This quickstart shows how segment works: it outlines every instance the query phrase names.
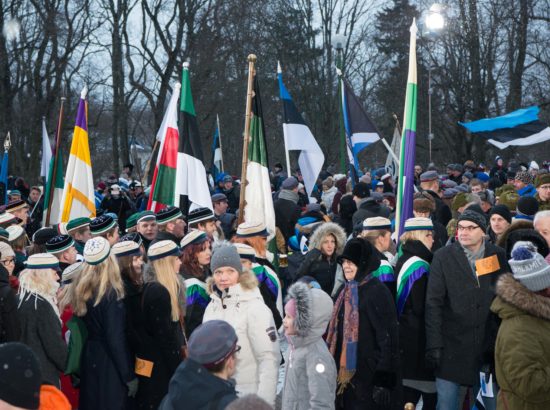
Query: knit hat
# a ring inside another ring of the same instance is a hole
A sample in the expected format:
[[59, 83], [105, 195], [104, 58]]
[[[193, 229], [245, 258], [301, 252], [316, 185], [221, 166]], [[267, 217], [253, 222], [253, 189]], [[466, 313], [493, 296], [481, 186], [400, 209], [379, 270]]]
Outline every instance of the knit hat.
[[137, 243], [140, 247], [143, 243], [143, 240], [140, 234], [136, 232], [132, 232], [124, 235], [119, 239], [119, 242], [126, 241], [133, 241]]
[[537, 253], [536, 248], [531, 242], [523, 241], [519, 241], [514, 246], [512, 250], [512, 258], [509, 262], [514, 278], [531, 291], [537, 292], [550, 287], [550, 266], [541, 255]]
[[250, 262], [255, 262], [256, 260], [256, 254], [254, 248], [246, 244], [240, 243], [235, 243], [234, 245], [236, 248], [239, 255], [241, 259], [246, 259], [252, 261]]
[[174, 206], [169, 206], [157, 212], [156, 217], [158, 225], [164, 225], [170, 222], [184, 217], [180, 209]]
[[183, 237], [180, 243], [180, 248], [182, 251], [188, 246], [192, 244], [199, 244], [205, 242], [208, 238], [207, 234], [203, 231], [199, 230], [191, 230], [190, 232]]
[[515, 212], [517, 207], [517, 204], [520, 198], [516, 191], [507, 191], [500, 195], [499, 200], [499, 204], [502, 204], [506, 206], [511, 212]]
[[56, 229], [48, 227], [43, 227], [45, 228], [41, 228], [34, 233], [32, 239], [33, 243], [37, 245], [45, 245], [47, 241], [48, 241], [58, 235], [59, 235]]
[[521, 181], [522, 182], [526, 184], [532, 184], [533, 182], [533, 176], [527, 171], [518, 171], [515, 176], [515, 180]]
[[510, 211], [505, 205], [499, 204], [500, 205], [495, 205], [491, 210], [489, 214], [489, 218], [490, 217], [495, 214], [499, 215], [509, 223], [513, 222], [512, 221], [512, 216]]
[[90, 265], [97, 265], [101, 263], [106, 260], [109, 256], [110, 252], [110, 247], [109, 243], [105, 238], [101, 237], [96, 237], [88, 240], [85, 244], [83, 252], [83, 256], [85, 261]]
[[467, 209], [458, 217], [458, 222], [463, 221], [469, 221], [475, 224], [485, 232], [486, 232], [487, 228], [487, 222], [485, 216], [479, 213], [469, 209]]
[[298, 185], [298, 180], [294, 177], [288, 177], [282, 182], [281, 187], [281, 188], [287, 190], [291, 190], [295, 189]]
[[259, 236], [266, 237], [270, 236], [266, 228], [265, 224], [261, 223], [247, 222], [243, 222], [238, 226], [236, 234], [237, 237], [245, 238]]
[[188, 358], [198, 363], [207, 368], [210, 368], [220, 364], [238, 349], [237, 343], [238, 339], [234, 328], [228, 322], [221, 320], [213, 320], [203, 323], [194, 330], [189, 339], [187, 352]]
[[189, 212], [188, 217], [188, 224], [190, 225], [205, 221], [212, 220], [215, 218], [213, 213], [211, 209], [205, 207], [201, 207], [201, 208], [194, 209], [193, 211]]
[[41, 367], [38, 359], [31, 349], [27, 346], [21, 343], [15, 342], [0, 344], [0, 373], [0, 399], [8, 404], [19, 408], [32, 409], [38, 409], [40, 402], [40, 389], [42, 380]]
[[221, 243], [213, 248], [212, 256], [211, 257], [210, 268], [213, 273], [218, 269], [222, 267], [231, 267], [242, 275], [243, 269], [240, 256], [235, 246], [231, 244], [225, 243]]
[[433, 231], [433, 224], [431, 219], [423, 217], [414, 217], [406, 220], [404, 227], [404, 231], [407, 232], [419, 230], [428, 230]]
[[113, 228], [117, 225], [116, 221], [110, 216], [106, 215], [101, 215], [91, 221], [90, 226], [91, 233], [94, 235], [100, 235], [107, 232]]
[[150, 245], [147, 255], [149, 260], [154, 261], [166, 257], [174, 255], [175, 256], [180, 256], [180, 248], [176, 243], [171, 240], [161, 240]]
[[538, 174], [535, 180], [535, 185], [537, 188], [545, 184], [550, 184], [550, 173], [548, 173]]
[[126, 230], [127, 232], [131, 229], [136, 227], [138, 218], [140, 213], [138, 212], [129, 216], [126, 221]]
[[75, 245], [74, 244], [74, 240], [71, 236], [67, 235], [59, 235], [47, 241], [45, 245], [47, 253], [59, 253], [64, 251]]
[[19, 200], [15, 200], [9, 203], [6, 207], [6, 211], [12, 213], [18, 210], [25, 208], [29, 208], [29, 204], [20, 198]]
[[78, 261], [70, 265], [63, 270], [62, 274], [62, 278], [61, 280], [64, 285], [70, 284], [72, 281], [78, 277], [82, 271], [84, 267], [84, 265], [82, 261]]
[[9, 236], [9, 240], [10, 242], [15, 240], [25, 234], [24, 230], [21, 226], [17, 225], [12, 225], [5, 229], [8, 232]]
[[137, 256], [141, 255], [141, 250], [139, 244], [131, 240], [125, 241], [120, 241], [113, 245], [112, 250], [113, 254], [118, 257], [129, 256]]
[[451, 207], [452, 211], [458, 211], [458, 209], [464, 206], [468, 203], [467, 194], [463, 192], [458, 192], [460, 193], [457, 193], [452, 202]]
[[0, 242], [0, 256], [3, 260], [4, 259], [7, 257], [15, 257], [15, 254], [12, 248], [9, 244], [4, 242]]
[[59, 263], [58, 259], [54, 256], [48, 253], [37, 253], [39, 254], [34, 254], [29, 257], [26, 262], [26, 269], [59, 269]]
[[357, 197], [361, 199], [369, 197], [370, 191], [368, 184], [367, 184], [363, 182], [360, 182], [354, 185], [356, 186], [353, 189], [352, 194]]
[[521, 215], [529, 217], [533, 219], [535, 214], [538, 212], [539, 206], [539, 202], [533, 197], [523, 196], [518, 199], [516, 209], [517, 215]]
[[89, 226], [91, 222], [91, 219], [86, 217], [81, 217], [70, 220], [67, 225], [66, 228], [69, 233], [82, 227]]
[[362, 225], [362, 229], [365, 230], [376, 230], [391, 229], [391, 222], [389, 219], [382, 217], [372, 217], [364, 220]]
[[0, 214], [0, 225], [3, 226], [7, 226], [15, 222], [16, 218], [14, 215], [9, 212], [3, 212], [1, 213]]
[[150, 221], [156, 220], [156, 214], [153, 212], [149, 210], [139, 212], [136, 218], [136, 224], [141, 222]]

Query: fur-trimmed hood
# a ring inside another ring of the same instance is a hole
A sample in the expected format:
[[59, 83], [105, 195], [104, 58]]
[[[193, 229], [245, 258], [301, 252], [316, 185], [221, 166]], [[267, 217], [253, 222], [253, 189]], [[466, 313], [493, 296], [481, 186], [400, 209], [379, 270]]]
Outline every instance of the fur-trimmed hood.
[[[258, 281], [255, 274], [251, 270], [246, 270], [240, 275], [238, 285], [245, 291], [249, 291], [258, 288]], [[213, 277], [209, 277], [206, 282], [207, 286], [207, 290], [208, 294], [214, 293], [215, 282]]]
[[339, 256], [343, 251], [346, 241], [346, 234], [343, 228], [339, 225], [335, 223], [331, 222], [327, 222], [319, 225], [314, 231], [309, 240], [309, 249], [315, 248], [321, 250], [321, 245], [323, 240], [326, 235], [331, 234], [336, 238], [336, 245], [335, 256]]
[[493, 303], [491, 308], [502, 320], [525, 314], [541, 318], [546, 320], [550, 320], [550, 298], [539, 295], [529, 290], [513, 277], [512, 273], [502, 274], [497, 283], [496, 292], [498, 297]]
[[302, 345], [306, 345], [315, 341], [322, 337], [325, 332], [331, 317], [333, 308], [333, 302], [329, 295], [320, 289], [316, 288], [311, 288], [306, 284], [302, 282], [295, 282], [288, 290], [287, 301], [294, 298], [296, 305], [296, 316], [294, 319], [294, 324], [297, 334], [293, 339], [294, 346]]

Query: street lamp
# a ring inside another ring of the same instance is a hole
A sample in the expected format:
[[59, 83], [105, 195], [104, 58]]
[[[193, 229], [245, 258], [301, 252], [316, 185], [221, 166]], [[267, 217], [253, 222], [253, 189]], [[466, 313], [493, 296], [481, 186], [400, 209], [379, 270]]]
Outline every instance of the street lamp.
[[[434, 40], [444, 27], [445, 26], [444, 7], [437, 3], [433, 3], [425, 16], [424, 23], [427, 30], [427, 37]], [[428, 139], [429, 147], [429, 161], [432, 162], [432, 142], [434, 138], [434, 135], [432, 131], [432, 106], [431, 99], [433, 92], [431, 78], [431, 62], [429, 61], [428, 74], [428, 97], [429, 113], [428, 111], [429, 119]]]
[[[342, 34], [337, 33], [332, 36], [331, 40], [331, 44], [336, 50], [336, 65], [337, 71], [339, 76], [342, 75], [343, 69], [343, 50], [346, 43], [347, 37]], [[340, 164], [341, 172], [345, 174], [347, 167], [347, 151], [344, 131], [343, 126], [342, 110], [340, 106], [339, 115], [340, 146]], [[341, 93], [341, 83], [339, 78], [338, 81], [338, 93], [337, 100], [339, 100]]]

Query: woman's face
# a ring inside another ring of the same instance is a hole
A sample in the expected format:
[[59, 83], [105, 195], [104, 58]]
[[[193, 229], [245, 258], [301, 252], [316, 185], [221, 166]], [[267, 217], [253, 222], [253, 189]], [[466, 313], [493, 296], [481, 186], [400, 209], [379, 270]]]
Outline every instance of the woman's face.
[[379, 236], [378, 240], [377, 249], [381, 252], [385, 252], [389, 250], [390, 249], [391, 241], [391, 233], [390, 231], [386, 231], [383, 235]]
[[13, 257], [6, 257], [4, 260], [4, 258], [0, 260], [0, 261], [5, 268], [8, 272], [9, 275], [12, 275], [15, 267], [15, 258]]
[[182, 263], [180, 258], [176, 256], [172, 256], [173, 260], [174, 271], [175, 273], [179, 273], [180, 268]]
[[232, 286], [237, 285], [239, 278], [239, 272], [231, 267], [221, 267], [215, 270], [213, 274], [216, 287], [220, 290], [225, 290]]
[[283, 320], [283, 324], [285, 335], [289, 336], [297, 334], [296, 333], [296, 332], [294, 324], [294, 317], [290, 316], [287, 312], [284, 317]]
[[354, 280], [357, 273], [358, 268], [356, 264], [351, 261], [347, 259], [344, 259], [342, 263], [342, 268], [344, 273], [345, 279], [349, 281]]
[[143, 263], [143, 258], [140, 254], [139, 256], [133, 256], [132, 259], [132, 267], [135, 273], [140, 274], [142, 273], [142, 269], [144, 262]]
[[197, 260], [200, 266], [202, 267], [206, 266], [210, 264], [211, 256], [211, 251], [210, 244], [207, 244], [205, 248], [197, 254]]
[[423, 244], [430, 250], [432, 249], [434, 241], [433, 235], [433, 231], [425, 231], [422, 240]]
[[336, 241], [333, 235], [326, 235], [323, 240], [321, 244], [321, 251], [324, 255], [329, 257], [333, 255], [335, 251], [336, 245]]

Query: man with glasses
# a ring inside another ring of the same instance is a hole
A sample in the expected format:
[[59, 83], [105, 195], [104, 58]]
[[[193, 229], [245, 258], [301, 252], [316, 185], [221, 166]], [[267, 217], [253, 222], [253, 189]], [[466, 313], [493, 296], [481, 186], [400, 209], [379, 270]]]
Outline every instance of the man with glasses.
[[460, 216], [457, 223], [458, 241], [437, 251], [434, 256], [431, 266], [426, 299], [426, 330], [427, 340], [426, 362], [435, 370], [438, 399], [437, 409], [456, 410], [462, 408], [462, 403], [467, 387], [474, 387], [473, 397], [477, 397], [480, 381], [480, 373], [481, 369], [489, 375], [494, 369], [494, 349], [497, 326], [494, 321], [496, 317], [490, 311], [490, 306], [495, 296], [496, 281], [501, 273], [510, 271], [504, 250], [486, 241], [485, 232], [488, 225], [485, 216], [475, 211], [466, 209]]
[[550, 210], [550, 173], [546, 173], [538, 175], [535, 181], [535, 184], [537, 192], [535, 198], [539, 204], [539, 210]]

